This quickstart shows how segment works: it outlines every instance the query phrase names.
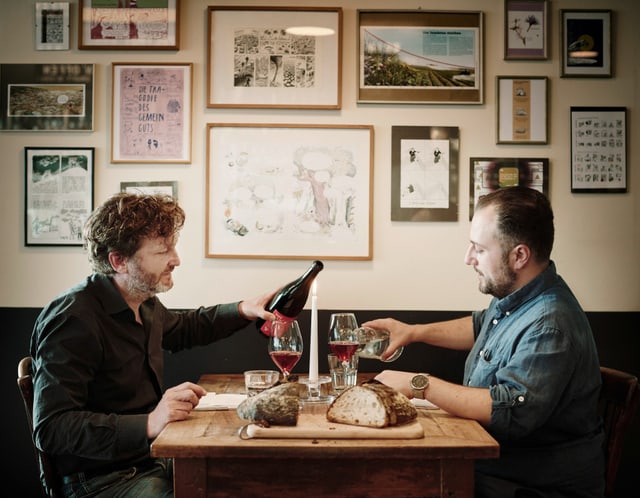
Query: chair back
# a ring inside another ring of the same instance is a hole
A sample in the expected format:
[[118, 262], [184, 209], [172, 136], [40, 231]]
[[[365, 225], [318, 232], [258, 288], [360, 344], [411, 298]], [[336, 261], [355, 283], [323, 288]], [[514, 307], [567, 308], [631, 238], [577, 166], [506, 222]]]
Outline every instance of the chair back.
[[39, 450], [33, 439], [33, 412], [34, 394], [33, 381], [32, 358], [28, 356], [20, 360], [18, 367], [18, 376], [17, 383], [23, 400], [26, 413], [39, 473], [40, 481], [44, 496], [51, 498], [57, 498], [61, 496], [60, 487], [60, 481], [52, 462], [47, 454]]
[[600, 408], [603, 418], [605, 434], [605, 460], [606, 464], [605, 473], [605, 497], [614, 497], [615, 483], [622, 452], [625, 435], [631, 424], [640, 402], [640, 387], [637, 377], [629, 373], [601, 366], [602, 385], [600, 395]]

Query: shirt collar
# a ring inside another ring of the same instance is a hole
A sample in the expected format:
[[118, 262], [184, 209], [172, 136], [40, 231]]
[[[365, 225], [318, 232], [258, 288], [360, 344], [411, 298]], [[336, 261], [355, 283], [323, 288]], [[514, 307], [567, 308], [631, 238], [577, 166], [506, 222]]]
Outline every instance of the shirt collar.
[[533, 298], [539, 295], [555, 284], [557, 277], [556, 267], [554, 262], [550, 261], [547, 268], [524, 286], [503, 298], [495, 301], [495, 307], [498, 312], [502, 314], [508, 314], [519, 307], [524, 303]]

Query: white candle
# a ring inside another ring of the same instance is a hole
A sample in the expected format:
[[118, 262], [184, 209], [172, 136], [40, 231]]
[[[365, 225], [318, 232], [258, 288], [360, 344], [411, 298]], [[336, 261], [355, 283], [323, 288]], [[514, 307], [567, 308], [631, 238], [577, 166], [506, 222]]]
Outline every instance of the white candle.
[[317, 285], [315, 279], [312, 287], [311, 310], [311, 323], [309, 368], [309, 382], [317, 382], [318, 378], [318, 328], [317, 305]]

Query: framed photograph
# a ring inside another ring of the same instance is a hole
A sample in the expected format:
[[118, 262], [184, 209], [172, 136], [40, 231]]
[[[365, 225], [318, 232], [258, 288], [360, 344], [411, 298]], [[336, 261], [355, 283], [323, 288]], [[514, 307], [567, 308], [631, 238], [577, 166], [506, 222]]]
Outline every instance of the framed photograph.
[[483, 72], [482, 68], [483, 46], [483, 12], [458, 11], [454, 12], [415, 10], [392, 11], [386, 10], [358, 10], [358, 59], [359, 63], [357, 97], [358, 103], [402, 103], [423, 104], [438, 103], [461, 104], [483, 104]]
[[612, 77], [612, 10], [561, 10], [561, 45], [561, 77]]
[[150, 63], [112, 63], [112, 121], [111, 162], [116, 163], [191, 163], [192, 67], [191, 63], [154, 64]]
[[342, 29], [342, 8], [316, 7], [269, 7], [209, 6], [208, 11], [208, 37], [207, 108], [276, 108], [341, 109]]
[[69, 16], [69, 2], [36, 2], [35, 7], [35, 46], [36, 50], [69, 50], [69, 31], [70, 27]]
[[137, 49], [170, 50], [179, 50], [179, 0], [79, 0], [78, 31], [78, 49], [126, 50]]
[[178, 181], [140, 181], [138, 182], [134, 181], [132, 182], [120, 182], [120, 188], [121, 192], [143, 194], [149, 195], [158, 194], [162, 194], [171, 196], [177, 199], [178, 197]]
[[571, 192], [576, 193], [627, 193], [627, 138], [626, 107], [571, 107]]
[[473, 217], [475, 205], [482, 196], [501, 188], [517, 186], [522, 186], [538, 190], [548, 196], [549, 168], [549, 160], [545, 158], [505, 158], [483, 157], [470, 157], [469, 221]]
[[82, 226], [93, 209], [94, 148], [36, 147], [25, 147], [25, 246], [82, 246]]
[[459, 208], [458, 199], [458, 184], [459, 128], [453, 127], [392, 126], [392, 146], [391, 221], [457, 221]]
[[94, 64], [29, 64], [0, 64], [0, 130], [11, 131], [93, 131]]
[[548, 29], [547, 0], [504, 0], [504, 7], [505, 30], [504, 53], [504, 60], [529, 60], [533, 59], [544, 60], [548, 58]]
[[372, 232], [373, 126], [363, 125], [230, 124], [207, 124], [206, 226], [206, 258], [240, 258], [372, 260]]
[[508, 76], [497, 76], [497, 144], [548, 144], [548, 77]]

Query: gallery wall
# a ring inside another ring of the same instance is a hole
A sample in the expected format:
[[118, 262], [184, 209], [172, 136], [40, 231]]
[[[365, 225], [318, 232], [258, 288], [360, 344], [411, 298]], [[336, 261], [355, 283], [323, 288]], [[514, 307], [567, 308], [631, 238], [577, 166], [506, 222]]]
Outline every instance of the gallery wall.
[[[638, 165], [640, 68], [636, 52], [640, 42], [640, 3], [626, 0], [550, 0], [548, 59], [528, 61], [504, 59], [504, 0], [395, 1], [367, 0], [271, 2], [267, 5], [341, 7], [343, 11], [343, 40], [341, 56], [341, 109], [207, 109], [207, 6], [217, 3], [204, 0], [181, 0], [179, 50], [77, 50], [77, 2], [71, 2], [70, 50], [62, 51], [36, 51], [34, 39], [34, 1], [0, 0], [0, 63], [95, 63], [94, 128], [91, 132], [0, 131], [3, 173], [0, 185], [0, 272], [3, 282], [0, 292], [0, 307], [39, 307], [90, 272], [81, 247], [24, 246], [25, 177], [24, 148], [46, 146], [95, 147], [94, 195], [97, 204], [120, 189], [120, 182], [177, 181], [179, 198], [188, 216], [178, 247], [183, 264], [175, 271], [175, 288], [161, 298], [168, 306], [178, 308], [238, 299], [270, 290], [299, 275], [310, 263], [303, 258], [205, 258], [206, 144], [208, 123], [365, 125], [374, 127], [372, 182], [372, 258], [368, 260], [327, 260], [317, 283], [320, 309], [463, 310], [483, 307], [489, 299], [478, 292], [475, 273], [463, 263], [469, 228], [469, 157], [524, 157], [549, 159], [548, 193], [555, 209], [557, 236], [553, 259], [587, 311], [636, 311], [640, 309], [640, 206]], [[483, 104], [449, 104], [357, 103], [357, 9], [405, 9], [484, 12]], [[190, 163], [149, 164], [111, 163], [111, 64], [116, 63], [193, 63], [192, 154]], [[459, 131], [458, 186], [459, 209], [453, 221], [391, 221], [392, 126], [456, 127]], [[619, 106], [627, 108], [628, 185], [626, 193], [572, 193], [570, 181], [570, 106]], [[560, 9], [611, 9], [613, 13], [613, 76], [609, 78], [561, 78], [560, 73]], [[548, 142], [544, 144], [496, 144], [496, 78], [500, 76], [548, 77]], [[227, 0], [224, 5], [258, 5], [266, 2]]]

